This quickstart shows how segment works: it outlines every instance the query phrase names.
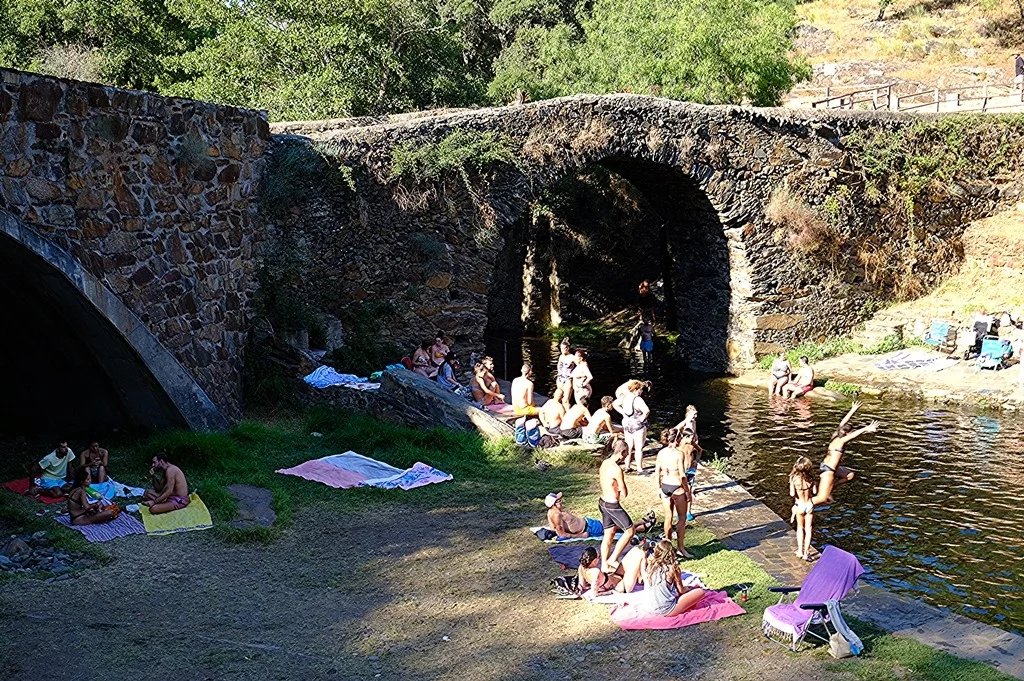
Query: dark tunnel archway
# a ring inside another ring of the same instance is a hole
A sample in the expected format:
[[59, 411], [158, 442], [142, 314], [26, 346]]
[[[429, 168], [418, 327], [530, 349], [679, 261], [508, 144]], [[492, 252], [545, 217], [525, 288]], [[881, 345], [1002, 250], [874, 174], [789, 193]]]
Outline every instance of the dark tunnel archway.
[[[0, 369], [10, 406], [0, 411], [0, 433], [17, 436], [30, 435], [59, 436], [97, 434], [120, 428], [152, 430], [174, 427], [222, 427], [227, 424], [195, 383], [132, 313], [64, 251], [25, 226], [0, 219], [0, 311], [5, 321], [0, 343]], [[144, 360], [139, 346], [151, 355]]]
[[[625, 249], [641, 249], [645, 252], [631, 254], [632, 260], [645, 259], [650, 267], [631, 278], [631, 292], [642, 279], [662, 279], [664, 296], [670, 307], [668, 320], [679, 334], [679, 346], [690, 368], [701, 372], [726, 373], [730, 362], [728, 347], [732, 300], [732, 277], [729, 245], [720, 215], [696, 181], [677, 167], [630, 158], [608, 157], [594, 164], [625, 180], [641, 194], [658, 224], [659, 238], [626, 239]], [[534, 228], [534, 216], [524, 214], [507, 236], [506, 245], [495, 264], [488, 309], [488, 334], [497, 337], [523, 334], [525, 317], [523, 285], [525, 269], [534, 265], [536, 249], [549, 248], [546, 235]], [[614, 298], [621, 303], [627, 300], [621, 283], [614, 284], [609, 272], [607, 286], [616, 285], [620, 292]], [[547, 290], [544, 295], [558, 295], [557, 291]], [[602, 268], [600, 261], [587, 266]], [[545, 262], [541, 267], [552, 267], [551, 263]]]

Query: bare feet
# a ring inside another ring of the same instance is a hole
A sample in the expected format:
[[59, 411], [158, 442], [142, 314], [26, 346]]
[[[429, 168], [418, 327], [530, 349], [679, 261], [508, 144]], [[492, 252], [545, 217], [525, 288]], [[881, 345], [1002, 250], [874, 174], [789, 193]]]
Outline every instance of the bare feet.
[[695, 557], [684, 548], [681, 548], [677, 550], [676, 554], [685, 559], [691, 559]]

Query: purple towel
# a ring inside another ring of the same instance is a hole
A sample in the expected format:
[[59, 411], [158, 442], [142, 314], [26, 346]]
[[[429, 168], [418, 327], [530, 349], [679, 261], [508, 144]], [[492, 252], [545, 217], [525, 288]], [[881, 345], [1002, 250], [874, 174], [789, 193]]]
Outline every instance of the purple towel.
[[135, 534], [146, 534], [144, 525], [128, 512], [122, 512], [117, 518], [109, 522], [90, 525], [82, 525], [76, 526], [72, 524], [68, 515], [55, 516], [54, 520], [68, 528], [81, 532], [89, 542], [101, 542]]
[[820, 557], [804, 580], [795, 603], [781, 603], [770, 607], [766, 610], [763, 623], [793, 635], [795, 640], [802, 636], [813, 615], [812, 611], [801, 609], [801, 604], [822, 604], [831, 599], [840, 600], [852, 589], [864, 571], [856, 556], [833, 546], [826, 546]]

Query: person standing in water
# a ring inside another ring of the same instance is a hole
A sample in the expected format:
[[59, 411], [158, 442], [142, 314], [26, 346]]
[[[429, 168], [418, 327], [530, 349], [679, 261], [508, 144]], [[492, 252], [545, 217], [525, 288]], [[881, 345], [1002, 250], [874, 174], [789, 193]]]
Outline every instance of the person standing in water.
[[556, 388], [553, 399], [561, 403], [564, 409], [568, 409], [570, 405], [570, 398], [572, 391], [572, 373], [576, 366], [576, 357], [571, 352], [570, 342], [568, 337], [564, 337], [560, 344], [560, 349], [561, 353], [558, 357], [556, 379]]
[[654, 342], [654, 325], [649, 319], [642, 322], [640, 330], [641, 339], [640, 344], [644, 364], [647, 365], [653, 362]]
[[873, 421], [864, 427], [855, 430], [849, 425], [849, 421], [862, 404], [856, 400], [831, 437], [826, 456], [820, 467], [819, 489], [812, 499], [815, 505], [831, 501], [831, 494], [834, 486], [852, 480], [855, 472], [844, 466], [840, 465], [844, 452], [845, 445], [862, 434], [876, 432], [878, 427], [878, 421]]
[[791, 522], [795, 522], [797, 547], [795, 554], [806, 561], [810, 560], [811, 537], [813, 529], [813, 515], [814, 505], [813, 498], [817, 488], [813, 479], [813, 463], [808, 457], [800, 456], [796, 461], [789, 476], [789, 495], [794, 498], [794, 504], [792, 508]]

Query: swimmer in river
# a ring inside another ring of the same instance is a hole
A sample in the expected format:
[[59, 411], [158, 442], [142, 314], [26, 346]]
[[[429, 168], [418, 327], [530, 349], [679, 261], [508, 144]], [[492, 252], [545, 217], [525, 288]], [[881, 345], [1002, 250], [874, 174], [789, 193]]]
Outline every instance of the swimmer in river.
[[864, 433], [871, 433], [877, 431], [878, 422], [874, 421], [863, 427], [855, 430], [849, 425], [849, 421], [861, 405], [860, 401], [855, 401], [834, 432], [830, 441], [825, 459], [820, 465], [819, 488], [813, 499], [814, 505], [832, 501], [831, 495], [834, 485], [852, 480], [855, 472], [844, 466], [840, 465], [846, 444]]

